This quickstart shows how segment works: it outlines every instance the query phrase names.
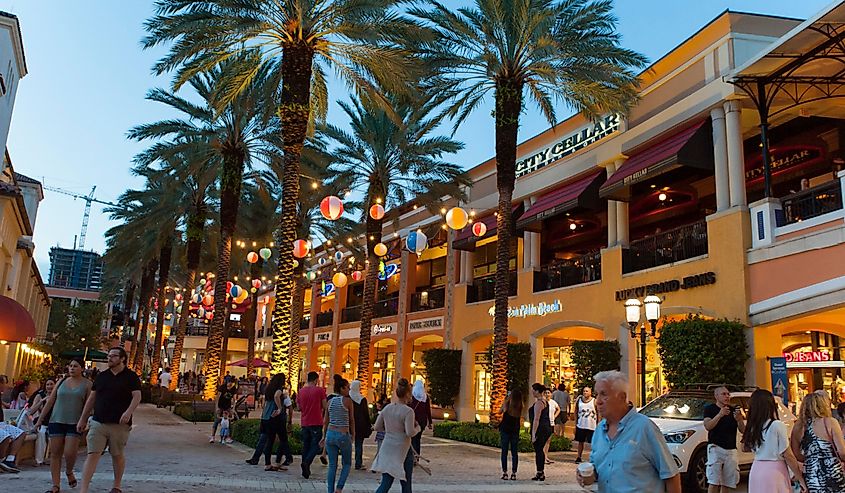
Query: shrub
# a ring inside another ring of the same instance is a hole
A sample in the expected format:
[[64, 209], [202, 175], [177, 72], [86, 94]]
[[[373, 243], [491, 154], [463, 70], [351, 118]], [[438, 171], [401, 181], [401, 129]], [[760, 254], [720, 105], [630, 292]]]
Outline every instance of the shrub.
[[572, 363], [575, 368], [575, 384], [574, 388], [577, 394], [579, 389], [588, 386], [592, 388], [594, 384], [594, 375], [602, 371], [620, 370], [621, 351], [618, 341], [574, 341], [571, 346]]
[[213, 422], [215, 418], [215, 412], [201, 411], [194, 412], [194, 410], [191, 403], [179, 403], [174, 406], [173, 413], [188, 421], [207, 422]]
[[[232, 423], [232, 438], [246, 446], [250, 447], [254, 449], [257, 445], [260, 433], [260, 419], [241, 419]], [[293, 424], [293, 434], [288, 434], [288, 441], [293, 455], [301, 455], [302, 451], [301, 433], [301, 429], [299, 425]]]
[[[530, 369], [532, 354], [530, 343], [524, 342], [520, 343], [508, 343], [507, 348], [507, 389], [510, 391], [519, 388], [524, 396], [529, 396], [530, 373]], [[489, 357], [489, 361], [493, 362], [493, 345], [491, 344], [487, 350]], [[492, 363], [487, 371], [492, 372]]]
[[744, 325], [736, 321], [704, 319], [697, 315], [689, 315], [685, 319], [665, 322], [662, 327], [657, 341], [658, 349], [666, 379], [674, 386], [696, 383], [720, 383], [742, 385], [745, 380], [745, 363], [749, 357]]
[[452, 407], [460, 391], [462, 351], [449, 349], [430, 349], [423, 352], [423, 359], [425, 366], [428, 393], [433, 403], [442, 407]]
[[[500, 444], [500, 435], [497, 429], [488, 424], [464, 422], [441, 422], [434, 425], [434, 436], [469, 443], [498, 448]], [[550, 452], [567, 451], [571, 449], [571, 442], [569, 438], [553, 436], [550, 446]], [[532, 452], [533, 450], [528, 429], [523, 428], [520, 433], [519, 452]]]

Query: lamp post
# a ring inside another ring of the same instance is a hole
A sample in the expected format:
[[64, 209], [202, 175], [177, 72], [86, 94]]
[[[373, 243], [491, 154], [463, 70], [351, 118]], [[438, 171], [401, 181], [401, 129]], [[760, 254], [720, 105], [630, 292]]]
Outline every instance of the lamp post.
[[[633, 339], [638, 339], [637, 329], [640, 320], [641, 312], [641, 308], [645, 305], [645, 310], [646, 320], [651, 324], [651, 336], [653, 339], [656, 335], [656, 324], [660, 317], [660, 306], [662, 301], [657, 295], [649, 295], [641, 302], [637, 299], [630, 299], [625, 302], [626, 318], [630, 328], [630, 334]], [[643, 407], [646, 403], [646, 346], [649, 336], [646, 330], [645, 324], [640, 326], [639, 341], [640, 346], [641, 376], [641, 404]]]

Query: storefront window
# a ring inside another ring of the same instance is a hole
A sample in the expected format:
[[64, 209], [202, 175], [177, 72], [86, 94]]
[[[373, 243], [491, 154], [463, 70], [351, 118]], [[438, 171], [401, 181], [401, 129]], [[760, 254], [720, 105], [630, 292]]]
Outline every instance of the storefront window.
[[489, 370], [490, 361], [488, 352], [480, 352], [475, 354], [475, 365], [474, 369], [475, 381], [474, 403], [475, 407], [478, 411], [490, 411], [490, 396], [492, 389], [492, 374]]
[[816, 391], [822, 390], [826, 392], [834, 407], [845, 400], [845, 380], [843, 376], [845, 364], [842, 357], [844, 348], [838, 336], [820, 331], [806, 331], [788, 334], [782, 336], [782, 351], [787, 360], [788, 376], [788, 399], [791, 407], [797, 413], [800, 409], [800, 403], [807, 394]]
[[[662, 369], [662, 364], [657, 349], [657, 344], [652, 338], [646, 346], [646, 401], [649, 402], [663, 394], [668, 392], [668, 382], [666, 382]], [[642, 365], [639, 356], [639, 345], [637, 342], [637, 396], [641, 395], [641, 381], [640, 377], [642, 369]]]
[[[496, 241], [483, 246], [477, 247], [473, 255], [473, 277], [478, 278], [489, 275], [494, 274], [496, 270]], [[517, 244], [515, 238], [511, 244], [511, 257], [509, 263], [509, 270], [516, 270], [516, 264]]]
[[[566, 345], [547, 347], [544, 348], [543, 363], [543, 381], [544, 385], [556, 388], [559, 383], [564, 382], [571, 392], [571, 382], [575, 376], [575, 369], [572, 363], [570, 341], [566, 340]], [[558, 340], [556, 344], [561, 344]]]

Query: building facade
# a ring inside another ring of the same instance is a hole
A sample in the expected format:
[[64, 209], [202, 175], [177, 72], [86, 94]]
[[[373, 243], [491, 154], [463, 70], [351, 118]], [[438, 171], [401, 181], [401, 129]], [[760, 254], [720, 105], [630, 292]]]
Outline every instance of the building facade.
[[91, 251], [53, 247], [49, 251], [50, 262], [49, 285], [58, 288], [65, 288], [86, 291], [99, 291], [101, 287], [103, 263], [102, 258], [98, 253]]

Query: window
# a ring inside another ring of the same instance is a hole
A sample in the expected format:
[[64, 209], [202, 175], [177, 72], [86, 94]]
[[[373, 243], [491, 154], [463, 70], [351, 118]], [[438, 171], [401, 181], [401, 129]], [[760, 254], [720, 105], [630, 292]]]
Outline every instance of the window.
[[418, 291], [425, 288], [439, 287], [445, 285], [446, 281], [446, 256], [417, 264], [417, 283], [416, 287]]
[[[497, 242], [492, 242], [483, 246], [476, 248], [473, 257], [473, 277], [478, 278], [493, 274], [496, 270], [496, 254]], [[516, 265], [517, 243], [515, 237], [511, 244], [511, 255], [509, 265], [509, 270], [516, 270]]]

